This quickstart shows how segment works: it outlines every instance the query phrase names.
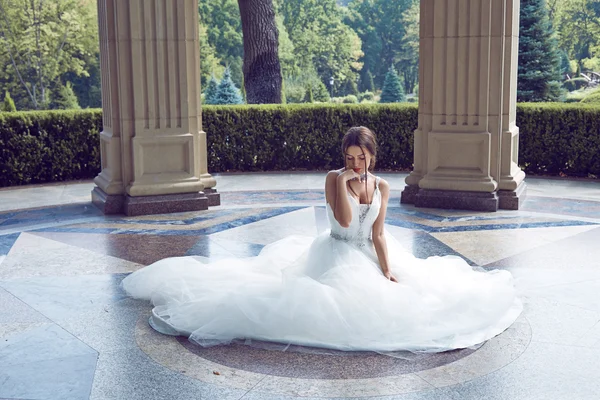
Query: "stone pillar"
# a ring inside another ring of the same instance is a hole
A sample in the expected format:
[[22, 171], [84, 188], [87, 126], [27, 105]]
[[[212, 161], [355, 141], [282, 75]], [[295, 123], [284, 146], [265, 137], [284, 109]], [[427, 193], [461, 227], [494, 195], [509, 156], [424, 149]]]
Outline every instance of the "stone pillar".
[[406, 178], [407, 186], [402, 195], [401, 202], [414, 204], [418, 207], [428, 207], [496, 211], [499, 207], [516, 209], [522, 195], [524, 174], [517, 166], [518, 144], [518, 129], [515, 124], [519, 13], [519, 0], [421, 0], [420, 46], [419, 119], [414, 141], [414, 171]]
[[217, 184], [207, 171], [206, 135], [202, 130], [201, 123], [198, 15], [197, 0], [98, 0], [103, 116], [103, 130], [100, 136], [102, 172], [94, 180], [97, 186], [92, 193], [92, 201], [107, 214], [120, 213], [135, 215], [176, 212], [206, 209], [210, 203], [219, 204], [218, 194], [212, 188]]

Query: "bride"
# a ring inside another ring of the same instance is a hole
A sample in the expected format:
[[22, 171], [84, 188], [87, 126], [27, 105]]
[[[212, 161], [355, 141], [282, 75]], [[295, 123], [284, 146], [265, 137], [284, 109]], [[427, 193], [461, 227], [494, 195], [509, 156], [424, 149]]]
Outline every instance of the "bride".
[[327, 213], [331, 228], [315, 238], [291, 236], [268, 245], [255, 257], [225, 259], [206, 263], [194, 257], [166, 258], [131, 274], [122, 281], [123, 289], [132, 297], [150, 300], [154, 306], [149, 323], [158, 331], [167, 334], [188, 336], [190, 340], [202, 346], [226, 344], [238, 339], [254, 340], [340, 350], [390, 352], [406, 350], [416, 352], [438, 352], [477, 345], [501, 333], [512, 324], [522, 311], [522, 305], [517, 297], [510, 272], [500, 270], [486, 271], [474, 269], [458, 256], [416, 258], [386, 232], [384, 224], [390, 189], [388, 183], [369, 172], [375, 164], [376, 150], [375, 135], [366, 127], [353, 127], [345, 135], [341, 144], [346, 167], [327, 173], [325, 189]]

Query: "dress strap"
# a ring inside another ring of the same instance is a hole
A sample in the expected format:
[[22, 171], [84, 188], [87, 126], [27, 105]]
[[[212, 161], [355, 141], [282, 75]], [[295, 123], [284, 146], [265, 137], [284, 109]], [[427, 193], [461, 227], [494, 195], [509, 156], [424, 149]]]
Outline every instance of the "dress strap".
[[376, 176], [376, 189], [379, 189], [379, 183], [381, 178], [378, 176]]

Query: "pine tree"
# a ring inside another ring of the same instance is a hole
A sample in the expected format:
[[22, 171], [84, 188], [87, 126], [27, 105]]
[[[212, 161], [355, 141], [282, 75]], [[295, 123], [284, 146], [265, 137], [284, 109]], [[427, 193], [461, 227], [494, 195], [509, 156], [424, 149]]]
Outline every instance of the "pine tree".
[[218, 83], [214, 76], [215, 75], [211, 75], [210, 79], [208, 82], [207, 87], [204, 93], [205, 98], [204, 99], [204, 104], [215, 104], [217, 92]]
[[74, 91], [70, 82], [67, 82], [66, 85], [60, 87], [57, 97], [53, 103], [53, 108], [60, 109], [79, 109], [81, 108], [79, 104], [78, 99]]
[[0, 110], [0, 111], [7, 112], [13, 112], [17, 111], [16, 108], [15, 104], [8, 91], [5, 91], [5, 96], [4, 101]]
[[561, 76], [561, 62], [556, 40], [554, 36], [554, 31], [549, 16], [546, 0], [521, 0], [520, 23], [519, 56], [517, 92], [517, 101], [522, 102], [558, 101], [563, 93], [560, 84]]
[[239, 89], [236, 87], [231, 78], [231, 74], [229, 68], [226, 68], [222, 79], [218, 85], [214, 104], [242, 104], [243, 100]]
[[405, 101], [405, 96], [401, 82], [396, 70], [391, 66], [385, 77], [384, 83], [380, 100], [380, 103], [388, 103], [401, 102]]

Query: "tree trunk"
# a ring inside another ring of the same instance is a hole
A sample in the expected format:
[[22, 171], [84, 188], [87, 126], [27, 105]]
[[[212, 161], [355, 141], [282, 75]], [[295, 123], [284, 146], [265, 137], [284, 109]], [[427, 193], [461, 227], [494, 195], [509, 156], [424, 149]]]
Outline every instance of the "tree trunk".
[[246, 102], [250, 104], [281, 103], [282, 99], [281, 91], [282, 87], [282, 79], [278, 51], [278, 34], [272, 0], [238, 0], [241, 17], [243, 34], [244, 52], [243, 70], [246, 95]]

